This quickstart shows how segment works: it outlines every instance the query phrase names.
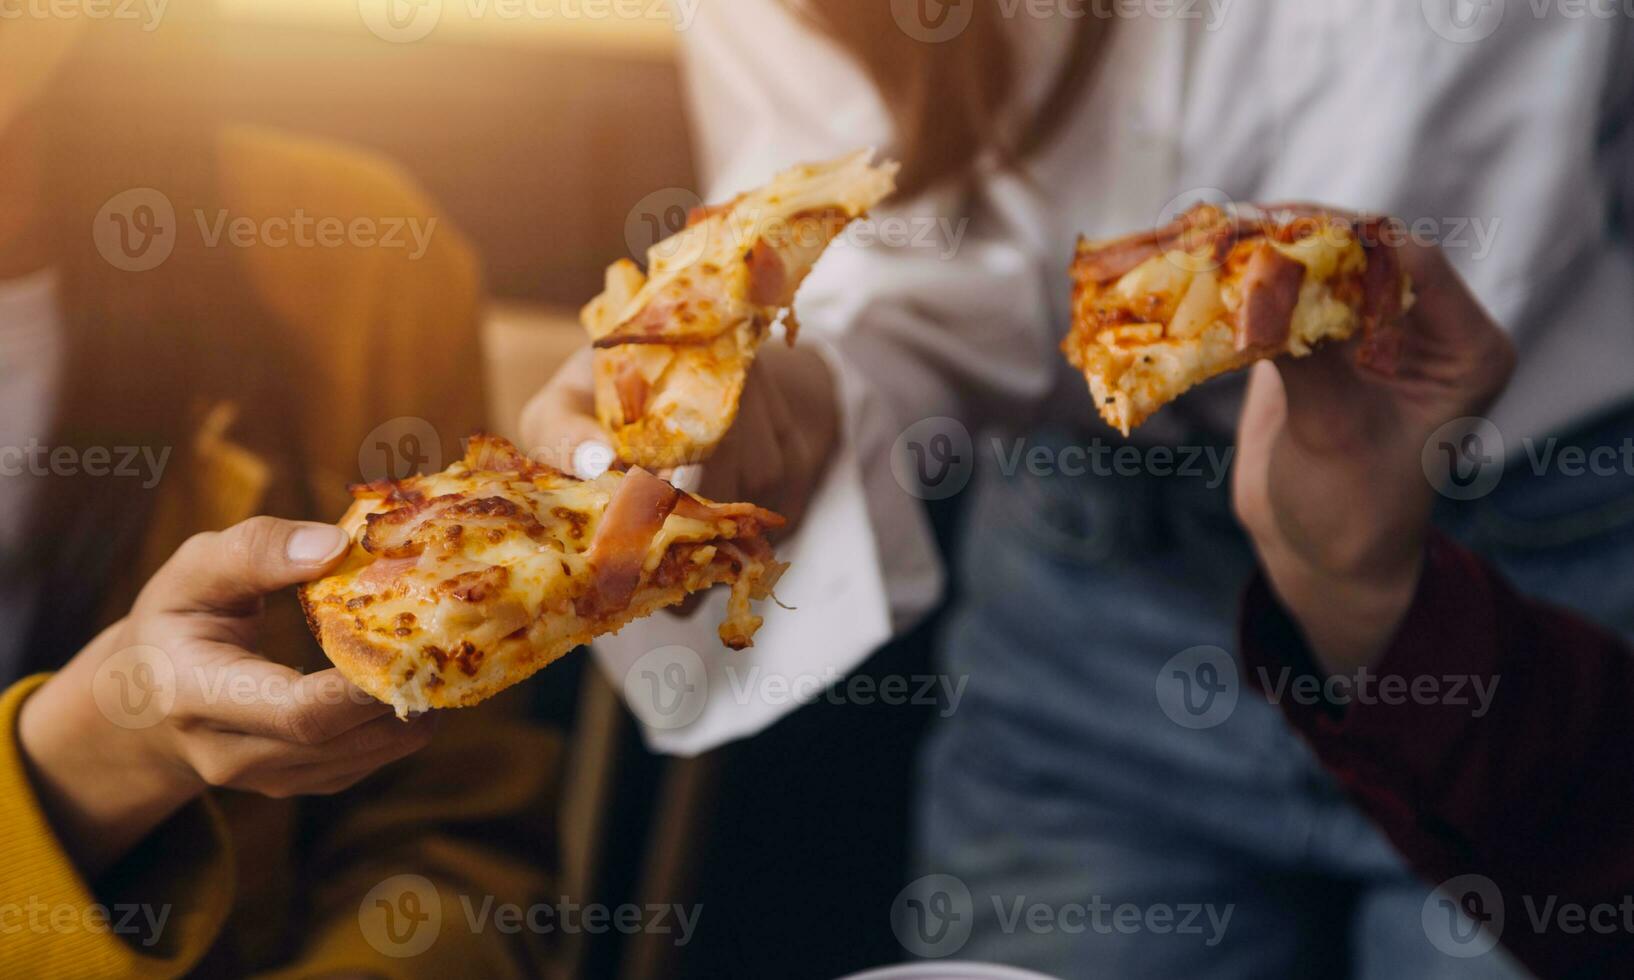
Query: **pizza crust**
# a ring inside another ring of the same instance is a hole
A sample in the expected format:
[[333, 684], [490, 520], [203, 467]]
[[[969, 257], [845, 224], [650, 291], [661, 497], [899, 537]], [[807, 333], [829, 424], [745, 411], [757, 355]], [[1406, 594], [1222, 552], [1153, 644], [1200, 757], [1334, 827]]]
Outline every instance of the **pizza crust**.
[[[342, 609], [314, 604], [304, 587], [299, 592], [310, 628], [331, 661], [351, 683], [379, 701], [391, 705], [400, 718], [431, 710], [471, 707], [524, 680], [601, 635], [615, 633], [628, 624], [685, 601], [690, 592], [685, 587], [643, 590], [623, 612], [594, 624], [590, 622], [549, 646], [535, 649], [525, 640], [504, 640], [471, 676], [453, 665], [440, 670], [431, 662], [409, 663], [403, 650], [374, 640]], [[731, 583], [734, 575], [724, 570], [699, 587]]]
[[528, 460], [502, 439], [477, 435], [469, 443], [465, 459], [443, 473], [353, 488], [358, 498], [339, 523], [353, 539], [348, 554], [331, 574], [298, 590], [308, 625], [333, 663], [353, 684], [406, 717], [409, 713], [474, 705], [539, 671], [575, 648], [718, 584], [730, 585], [733, 595], [720, 631], [723, 645], [739, 650], [749, 645], [761, 622], [749, 603], [768, 597], [782, 571], [762, 533], [783, 523], [779, 516], [747, 504], [716, 504], [684, 493], [644, 471], [610, 472], [592, 481], [580, 481]]

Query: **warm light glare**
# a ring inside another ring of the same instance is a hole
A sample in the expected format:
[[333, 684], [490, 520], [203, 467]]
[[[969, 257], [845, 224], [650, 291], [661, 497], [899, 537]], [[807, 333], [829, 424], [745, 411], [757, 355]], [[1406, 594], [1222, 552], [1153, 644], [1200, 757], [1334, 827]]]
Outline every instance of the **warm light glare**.
[[677, 28], [676, 10], [693, 9], [694, 0], [677, 7], [669, 0], [217, 0], [226, 16], [236, 20], [374, 30], [379, 24], [388, 41], [474, 40], [543, 45], [562, 44], [665, 54], [674, 47]]

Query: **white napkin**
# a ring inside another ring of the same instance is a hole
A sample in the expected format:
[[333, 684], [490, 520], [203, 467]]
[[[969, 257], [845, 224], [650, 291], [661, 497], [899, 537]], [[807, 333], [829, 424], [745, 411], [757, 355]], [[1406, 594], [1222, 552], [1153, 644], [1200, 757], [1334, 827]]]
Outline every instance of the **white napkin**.
[[663, 611], [595, 641], [593, 648], [600, 664], [637, 718], [652, 751], [691, 757], [731, 741], [756, 734], [805, 703], [816, 699], [891, 637], [890, 612], [855, 453], [840, 452], [814, 495], [799, 532], [778, 545], [779, 557], [792, 565], [777, 587], [777, 597], [792, 609], [767, 601], [758, 610], [765, 620], [750, 649], [736, 653], [722, 646], [716, 631], [725, 611], [725, 589], [714, 589], [692, 616], [683, 619]]

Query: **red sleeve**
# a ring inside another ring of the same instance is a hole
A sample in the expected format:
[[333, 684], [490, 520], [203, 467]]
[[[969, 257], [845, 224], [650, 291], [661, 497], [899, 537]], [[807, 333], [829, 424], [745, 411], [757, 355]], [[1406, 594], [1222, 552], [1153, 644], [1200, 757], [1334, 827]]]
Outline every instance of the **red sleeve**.
[[1491, 567], [1450, 540], [1437, 536], [1429, 545], [1424, 575], [1413, 605], [1382, 660], [1353, 684], [1324, 676], [1261, 573], [1245, 594], [1239, 648], [1248, 682], [1275, 702], [1328, 768], [1422, 874], [1435, 883], [1471, 873], [1491, 880], [1502, 899], [1501, 939], [1521, 961], [1542, 977], [1634, 975], [1634, 671], [1629, 648], [1619, 637], [1571, 613], [1520, 597]]

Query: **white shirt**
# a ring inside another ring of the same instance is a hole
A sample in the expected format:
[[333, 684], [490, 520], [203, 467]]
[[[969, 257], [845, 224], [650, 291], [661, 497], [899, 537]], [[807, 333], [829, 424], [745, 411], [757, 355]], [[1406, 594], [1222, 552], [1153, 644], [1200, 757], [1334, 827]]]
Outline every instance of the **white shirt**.
[[0, 679], [14, 677], [25, 633], [32, 616], [35, 598], [31, 587], [16, 580], [7, 572], [27, 533], [26, 522], [41, 478], [30, 472], [26, 454], [32, 441], [47, 444], [64, 350], [63, 323], [58, 300], [57, 273], [47, 270], [14, 280], [0, 281]]
[[[778, 591], [798, 612], [772, 609], [754, 650], [729, 655], [710, 636], [717, 608], [679, 628], [662, 618], [633, 626], [596, 649], [617, 683], [651, 668], [654, 648], [677, 644], [697, 650], [707, 676], [687, 689], [704, 703], [680, 713], [690, 724], [647, 725], [649, 743], [685, 755], [758, 731], [801, 701], [742, 680], [760, 667], [797, 678], [838, 678], [934, 604], [944, 581], [920, 502], [893, 479], [889, 462], [896, 438], [918, 420], [944, 415], [977, 426], [1053, 419], [1082, 427], [1096, 418], [1084, 385], [1056, 350], [1070, 320], [1067, 266], [1078, 234], [1105, 237], [1153, 227], [1208, 188], [1239, 201], [1312, 201], [1431, 222], [1432, 234], [1520, 348], [1520, 371], [1492, 417], [1514, 452], [1523, 438], [1556, 430], [1634, 397], [1634, 258], [1625, 239], [1634, 219], [1634, 30], [1624, 18], [1576, 17], [1514, 1], [1495, 33], [1473, 44], [1429, 18], [1439, 0], [1235, 0], [1216, 21], [1150, 16], [1120, 21], [1101, 73], [1059, 138], [1020, 175], [987, 167], [968, 202], [945, 193], [876, 210], [875, 221], [970, 220], [956, 251], [948, 234], [930, 248], [837, 243], [799, 293], [803, 335], [821, 342], [839, 365], [847, 431], [840, 456], [797, 537], [781, 549], [795, 567]], [[709, 199], [721, 200], [795, 162], [893, 143], [889, 118], [860, 68], [771, 0], [705, 2], [684, 37], [685, 66]], [[1071, 22], [1020, 17], [1015, 24], [1028, 59], [1027, 90], [1039, 93], [1055, 70]], [[847, 579], [884, 585], [827, 593], [803, 586]], [[650, 724], [655, 706], [625, 684], [634, 711]], [[1166, 438], [1162, 415], [1141, 430], [1148, 438]], [[866, 530], [833, 522], [866, 520]]]

